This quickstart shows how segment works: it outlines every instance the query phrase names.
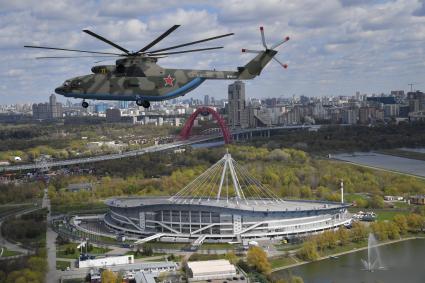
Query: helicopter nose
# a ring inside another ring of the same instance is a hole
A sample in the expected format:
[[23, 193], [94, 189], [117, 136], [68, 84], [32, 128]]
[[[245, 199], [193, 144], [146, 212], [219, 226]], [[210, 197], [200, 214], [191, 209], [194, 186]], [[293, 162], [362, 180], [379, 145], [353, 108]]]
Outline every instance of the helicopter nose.
[[55, 93], [63, 95], [65, 92], [65, 88], [63, 87], [58, 87], [55, 89]]

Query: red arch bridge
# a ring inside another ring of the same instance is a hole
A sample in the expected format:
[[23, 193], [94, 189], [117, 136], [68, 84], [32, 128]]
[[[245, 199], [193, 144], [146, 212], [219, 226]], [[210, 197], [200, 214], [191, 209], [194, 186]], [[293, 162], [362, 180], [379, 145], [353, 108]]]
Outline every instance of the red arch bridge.
[[184, 140], [188, 139], [190, 135], [194, 122], [198, 115], [204, 115], [202, 116], [212, 115], [213, 117], [217, 122], [222, 132], [225, 143], [227, 144], [231, 143], [232, 139], [232, 135], [229, 129], [226, 124], [226, 122], [220, 114], [212, 108], [203, 106], [199, 108], [189, 117], [184, 126], [180, 134], [180, 137]]

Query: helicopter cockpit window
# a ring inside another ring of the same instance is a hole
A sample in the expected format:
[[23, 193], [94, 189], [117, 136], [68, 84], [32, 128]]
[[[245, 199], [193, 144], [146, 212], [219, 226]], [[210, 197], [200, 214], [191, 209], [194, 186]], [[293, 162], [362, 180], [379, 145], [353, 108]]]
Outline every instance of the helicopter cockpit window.
[[116, 73], [120, 74], [124, 74], [125, 72], [125, 66], [121, 64], [120, 64], [118, 65], [117, 65], [116, 69]]
[[66, 87], [70, 85], [70, 81], [68, 80], [66, 80], [63, 84], [64, 87]]
[[136, 65], [131, 65], [133, 66], [129, 66], [126, 71], [126, 76], [133, 77], [144, 77], [146, 76], [141, 67]]
[[76, 80], [71, 83], [71, 84], [73, 87], [77, 87], [81, 85], [81, 81], [80, 80]]

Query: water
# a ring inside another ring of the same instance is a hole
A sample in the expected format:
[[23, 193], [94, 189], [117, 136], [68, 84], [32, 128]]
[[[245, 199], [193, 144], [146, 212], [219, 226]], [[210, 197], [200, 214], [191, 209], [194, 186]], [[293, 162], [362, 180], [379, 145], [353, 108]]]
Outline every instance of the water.
[[354, 153], [348, 153], [332, 155], [332, 157], [336, 159], [355, 163], [361, 165], [370, 166], [387, 170], [398, 171], [398, 172], [410, 174], [422, 177], [425, 177], [425, 161], [405, 158], [388, 155], [381, 154], [373, 152], [356, 152]]
[[[405, 241], [389, 245], [381, 246], [379, 248], [380, 255], [385, 266], [385, 270], [378, 269], [373, 272], [365, 270], [361, 260], [368, 257], [368, 251], [366, 250], [341, 256], [336, 259], [328, 259], [307, 264], [289, 269], [293, 274], [303, 277], [305, 283], [403, 283], [425, 283], [425, 238], [418, 240], [413, 240]], [[278, 279], [280, 275], [286, 274], [284, 270], [272, 274]]]

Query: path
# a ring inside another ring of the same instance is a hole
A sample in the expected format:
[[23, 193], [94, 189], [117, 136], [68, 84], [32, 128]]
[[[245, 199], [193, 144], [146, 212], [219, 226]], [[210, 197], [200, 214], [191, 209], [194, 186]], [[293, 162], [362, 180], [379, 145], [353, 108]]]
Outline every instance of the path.
[[48, 267], [48, 271], [46, 275], [46, 283], [55, 283], [59, 282], [59, 274], [56, 270], [56, 241], [57, 233], [52, 230], [50, 225], [51, 219], [51, 211], [50, 200], [48, 197], [48, 192], [47, 187], [44, 192], [43, 202], [42, 203], [42, 207], [48, 209], [47, 220], [46, 244]]

